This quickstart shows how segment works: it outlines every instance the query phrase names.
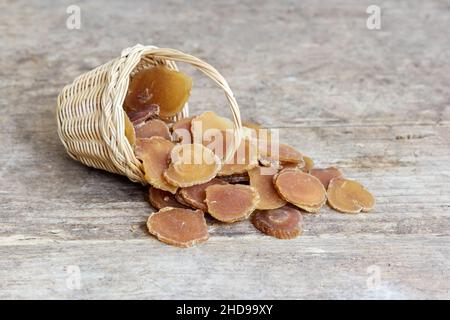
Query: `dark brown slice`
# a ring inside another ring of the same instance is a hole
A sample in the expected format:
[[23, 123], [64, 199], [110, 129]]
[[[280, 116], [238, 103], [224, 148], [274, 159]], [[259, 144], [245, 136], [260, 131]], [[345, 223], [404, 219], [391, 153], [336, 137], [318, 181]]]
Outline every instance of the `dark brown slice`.
[[182, 199], [191, 206], [202, 211], [207, 212], [207, 207], [205, 202], [206, 196], [206, 190], [209, 186], [217, 184], [221, 184], [222, 185], [227, 183], [217, 178], [215, 178], [210, 181], [203, 184], [193, 186], [180, 189], [179, 193]]
[[295, 169], [284, 169], [274, 177], [274, 184], [276, 189], [281, 196], [283, 198], [287, 201], [304, 210], [310, 212], [317, 212], [322, 207], [326, 200], [326, 192], [320, 180], [311, 175]]
[[291, 239], [296, 237], [302, 233], [302, 216], [299, 210], [298, 210], [288, 205], [280, 208], [268, 210], [256, 210], [252, 217], [252, 223], [257, 229], [266, 234], [281, 239]]
[[174, 195], [170, 192], [159, 189], [153, 187], [149, 187], [149, 201], [153, 207], [154, 207], [159, 210], [166, 207], [182, 208], [186, 208], [189, 206], [185, 206], [177, 201]]
[[157, 119], [153, 119], [145, 122], [135, 127], [135, 133], [137, 138], [150, 138], [154, 136], [157, 136], [170, 140], [172, 139], [171, 134], [169, 128], [165, 122], [161, 120]]
[[206, 198], [205, 202], [209, 213], [215, 218], [220, 221], [229, 223], [245, 219], [254, 211], [259, 200], [258, 192], [252, 187], [244, 185], [234, 185], [230, 184], [220, 185], [216, 184], [206, 188]]
[[375, 200], [372, 194], [359, 183], [355, 181], [342, 178], [336, 178], [331, 180], [328, 189], [328, 202], [331, 207], [343, 213], [351, 213], [368, 212], [375, 206]]
[[241, 183], [248, 184], [249, 180], [249, 178], [248, 173], [244, 173], [240, 174], [236, 174], [227, 176], [221, 176], [217, 178], [219, 179], [232, 184]]
[[342, 172], [338, 169], [334, 167], [331, 167], [323, 169], [319, 168], [312, 169], [310, 173], [312, 175], [319, 179], [322, 183], [324, 185], [325, 189], [327, 189], [331, 180], [338, 177], [342, 177]]
[[151, 119], [158, 117], [159, 113], [159, 106], [156, 104], [151, 104], [142, 106], [139, 110], [128, 111], [128, 115], [131, 121], [135, 126], [148, 120]]
[[147, 222], [147, 226], [150, 233], [158, 238], [159, 240], [168, 244], [180, 247], [189, 247], [201, 242], [206, 241], [209, 237], [208, 230], [203, 212], [199, 210], [195, 210], [166, 207], [157, 212], [153, 213], [149, 218]]
[[248, 171], [250, 179], [250, 185], [256, 189], [259, 195], [260, 200], [256, 208], [263, 210], [274, 209], [282, 207], [286, 204], [286, 201], [280, 197], [274, 186], [273, 181], [273, 177], [276, 171], [270, 172], [265, 172], [265, 168], [257, 167]]

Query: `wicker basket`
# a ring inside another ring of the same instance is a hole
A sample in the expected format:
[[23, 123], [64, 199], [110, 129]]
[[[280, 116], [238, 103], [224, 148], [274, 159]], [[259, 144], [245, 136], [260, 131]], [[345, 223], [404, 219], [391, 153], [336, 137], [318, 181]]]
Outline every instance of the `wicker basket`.
[[[215, 68], [197, 58], [172, 49], [138, 45], [123, 50], [121, 56], [90, 71], [76, 78], [73, 83], [64, 87], [58, 98], [57, 112], [58, 134], [68, 153], [72, 158], [88, 166], [127, 176], [132, 181], [146, 184], [142, 164], [135, 156], [132, 148], [125, 135], [125, 129], [123, 104], [128, 88], [130, 78], [138, 70], [158, 64], [162, 64], [177, 71], [176, 61], [190, 64], [213, 80], [224, 91], [230, 107], [238, 141], [240, 141], [242, 127], [238, 105], [227, 82]], [[187, 103], [180, 114], [175, 115], [177, 120], [189, 116]]]

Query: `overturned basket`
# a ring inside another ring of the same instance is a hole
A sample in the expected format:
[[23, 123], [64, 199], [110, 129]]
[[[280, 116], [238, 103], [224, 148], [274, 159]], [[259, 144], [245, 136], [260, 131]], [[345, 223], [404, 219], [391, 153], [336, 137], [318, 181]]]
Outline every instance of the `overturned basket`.
[[[190, 64], [213, 80], [224, 91], [232, 113], [235, 132], [239, 142], [242, 127], [238, 105], [227, 82], [215, 68], [197, 58], [172, 49], [138, 45], [123, 50], [121, 56], [90, 71], [76, 78], [73, 83], [64, 87], [58, 98], [57, 112], [58, 134], [68, 153], [72, 158], [88, 166], [127, 176], [132, 181], [146, 184], [142, 164], [135, 156], [132, 148], [125, 135], [125, 126], [123, 104], [128, 88], [130, 78], [138, 70], [162, 63], [169, 68], [177, 70], [176, 61]], [[188, 116], [188, 105], [186, 104], [181, 112], [175, 116], [177, 120]]]

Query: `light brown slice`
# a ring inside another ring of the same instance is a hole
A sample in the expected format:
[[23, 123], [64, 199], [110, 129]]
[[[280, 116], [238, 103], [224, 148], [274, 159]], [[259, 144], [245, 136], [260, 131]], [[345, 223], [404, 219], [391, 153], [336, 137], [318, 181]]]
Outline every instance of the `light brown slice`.
[[359, 183], [355, 181], [342, 178], [336, 178], [331, 180], [328, 189], [328, 202], [331, 207], [341, 212], [350, 213], [368, 212], [375, 206], [375, 200], [371, 193], [367, 190]]
[[287, 201], [308, 212], [317, 212], [322, 207], [326, 200], [326, 192], [320, 180], [308, 174], [298, 170], [290, 169], [283, 169], [281, 172], [274, 176], [274, 184], [276, 189], [281, 196], [283, 198]]
[[[279, 143], [278, 147], [278, 155], [276, 152], [277, 149], [272, 150], [272, 144], [267, 144], [266, 148], [263, 147], [259, 149], [259, 161], [265, 166], [274, 166], [276, 167], [280, 165], [280, 163], [291, 163], [299, 165], [303, 165], [303, 155], [298, 151], [294, 148], [288, 145]], [[273, 148], [276, 148], [276, 145], [274, 145]]]
[[160, 109], [158, 105], [154, 104], [149, 104], [151, 105], [147, 105], [141, 106], [139, 110], [133, 110], [128, 112], [128, 117], [129, 115], [130, 120], [133, 124], [135, 126], [148, 120], [151, 119], [155, 118], [159, 116], [159, 111]]
[[172, 133], [175, 141], [189, 144], [193, 142], [192, 140], [191, 127], [192, 119], [195, 117], [191, 116], [193, 117], [184, 118], [176, 122], [172, 125]]
[[234, 185], [230, 184], [220, 185], [216, 184], [206, 188], [206, 198], [205, 202], [209, 213], [215, 218], [220, 221], [229, 223], [245, 219], [254, 211], [257, 205], [259, 198], [257, 191], [252, 187], [244, 185]]
[[125, 134], [125, 135], [130, 145], [133, 147], [135, 146], [136, 140], [135, 130], [132, 123], [127, 115], [127, 114], [124, 113]]
[[193, 186], [185, 188], [180, 189], [179, 193], [184, 201], [194, 208], [199, 209], [205, 212], [207, 211], [207, 207], [205, 202], [206, 196], [206, 188], [212, 185], [218, 184], [222, 185], [227, 183], [226, 182], [216, 178], [215, 178], [210, 181], [203, 184]]
[[307, 156], [303, 156], [304, 163], [303, 171], [307, 173], [310, 173], [314, 166], [314, 162], [313, 159]]
[[187, 208], [188, 206], [183, 205], [178, 202], [173, 194], [169, 192], [152, 187], [149, 187], [149, 201], [153, 207], [154, 207], [159, 210], [166, 207], [183, 208]]
[[135, 129], [136, 137], [139, 138], [150, 138], [154, 136], [157, 136], [162, 137], [168, 140], [171, 140], [172, 138], [170, 133], [169, 128], [165, 122], [161, 120], [157, 119], [153, 119], [145, 122], [140, 125], [136, 126]]
[[168, 244], [180, 247], [189, 247], [201, 242], [206, 241], [209, 237], [208, 230], [203, 212], [199, 210], [194, 210], [168, 207], [162, 209], [159, 211], [152, 214], [147, 221], [147, 226], [150, 233], [158, 238], [159, 240]]
[[189, 97], [192, 85], [192, 79], [188, 76], [181, 72], [170, 69], [164, 66], [157, 66], [142, 70], [136, 73], [133, 77], [130, 82], [127, 95], [124, 102], [124, 106], [127, 111], [136, 111], [141, 110], [145, 105], [156, 104], [160, 106], [160, 116], [164, 118], [172, 117], [181, 111]]
[[136, 149], [136, 156], [142, 160], [146, 181], [154, 187], [160, 189], [171, 192], [171, 193], [175, 194], [177, 187], [167, 182], [163, 175], [169, 166], [168, 163], [170, 158], [170, 154], [174, 146], [173, 143], [161, 137], [150, 137], [152, 138], [140, 139], [137, 140]]
[[177, 202], [182, 205], [188, 208], [189, 208], [198, 209], [194, 207], [187, 203], [180, 194], [179, 189], [176, 194], [174, 196]]
[[284, 207], [268, 210], [256, 210], [252, 218], [252, 223], [257, 229], [266, 234], [281, 239], [291, 239], [296, 237], [302, 233], [302, 216], [300, 211], [290, 206], [282, 206]]
[[244, 173], [253, 168], [258, 166], [258, 162], [257, 145], [256, 141], [248, 139], [243, 139], [239, 147], [231, 158], [223, 164], [221, 169], [218, 174], [220, 176], [225, 176]]
[[256, 189], [259, 195], [260, 200], [256, 208], [259, 209], [274, 209], [279, 208], [285, 205], [286, 201], [280, 197], [274, 186], [273, 181], [273, 177], [276, 171], [275, 170], [273, 174], [269, 174], [263, 171], [264, 168], [257, 167], [248, 171], [250, 179], [250, 185]]
[[320, 180], [326, 189], [327, 189], [331, 180], [338, 177], [342, 177], [342, 172], [338, 169], [334, 167], [328, 167], [330, 168], [320, 169], [321, 168], [313, 169], [311, 170], [310, 174], [314, 176]]
[[221, 163], [219, 158], [209, 149], [200, 144], [179, 144], [172, 149], [171, 156], [171, 162], [168, 168], [164, 173], [164, 178], [171, 184], [181, 187], [189, 187], [195, 185], [204, 183], [209, 181], [215, 177], [221, 168]]

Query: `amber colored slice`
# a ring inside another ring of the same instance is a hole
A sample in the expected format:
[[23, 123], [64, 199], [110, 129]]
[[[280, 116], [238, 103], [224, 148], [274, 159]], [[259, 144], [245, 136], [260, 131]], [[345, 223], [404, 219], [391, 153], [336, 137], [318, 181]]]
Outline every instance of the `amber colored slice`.
[[167, 182], [163, 175], [168, 166], [171, 152], [174, 146], [173, 143], [161, 137], [150, 137], [152, 138], [140, 139], [137, 140], [135, 153], [137, 158], [142, 160], [145, 174], [145, 178], [148, 183], [154, 187], [160, 189], [171, 192], [171, 193], [175, 194], [177, 187]]
[[310, 173], [314, 166], [314, 162], [313, 159], [307, 156], [303, 156], [304, 164], [303, 171], [307, 173]]
[[260, 200], [256, 208], [265, 210], [270, 209], [274, 209], [279, 208], [285, 205], [286, 201], [280, 197], [274, 186], [273, 182], [273, 178], [274, 174], [267, 174], [261, 167], [257, 167], [247, 171], [250, 178], [250, 185], [256, 189], [259, 195]]
[[242, 124], [245, 127], [252, 129], [257, 130], [261, 129], [261, 126], [259, 124], [248, 121], [243, 121]]
[[257, 192], [253, 187], [244, 185], [231, 185], [233, 184], [220, 185], [216, 184], [206, 188], [206, 198], [205, 202], [207, 206], [209, 214], [220, 221], [229, 223], [245, 219], [255, 210], [259, 200], [259, 196]]
[[290, 206], [287, 205], [280, 208], [268, 210], [256, 210], [252, 218], [252, 223], [257, 229], [266, 234], [281, 239], [291, 239], [296, 237], [302, 233], [302, 216], [300, 211]]
[[175, 141], [188, 144], [192, 143], [191, 125], [193, 117], [187, 117], [189, 118], [184, 118], [176, 122], [172, 125], [172, 133]]
[[150, 138], [154, 136], [157, 136], [170, 140], [172, 139], [169, 128], [165, 122], [161, 120], [157, 119], [153, 119], [145, 122], [135, 127], [135, 133], [137, 138]]
[[130, 82], [127, 95], [124, 102], [124, 106], [127, 111], [137, 111], [141, 109], [146, 105], [155, 104], [159, 105], [160, 109], [159, 113], [161, 117], [166, 118], [172, 117], [182, 110], [189, 97], [192, 86], [192, 79], [188, 76], [181, 72], [170, 69], [161, 65], [139, 71], [133, 77]]
[[180, 247], [189, 247], [201, 242], [206, 241], [209, 237], [208, 229], [203, 211], [168, 207], [151, 214], [147, 222], [147, 226], [150, 233], [155, 236], [161, 241], [168, 244]]
[[195, 185], [204, 183], [209, 181], [215, 177], [221, 168], [221, 163], [219, 158], [209, 149], [200, 144], [179, 144], [172, 149], [171, 156], [171, 162], [169, 167], [164, 173], [164, 177], [169, 183], [179, 187], [189, 187]]
[[216, 178], [215, 178], [210, 181], [203, 184], [193, 186], [185, 188], [180, 189], [179, 193], [182, 199], [191, 206], [197, 209], [199, 209], [205, 212], [207, 211], [207, 207], [205, 202], [206, 196], [206, 188], [212, 185], [218, 184], [222, 185], [227, 183], [226, 182]]
[[342, 178], [336, 178], [331, 180], [328, 189], [328, 202], [331, 207], [343, 213], [351, 213], [368, 212], [375, 206], [375, 200], [372, 194], [359, 183], [355, 181]]
[[158, 105], [154, 104], [149, 104], [151, 105], [146, 105], [142, 106], [139, 110], [133, 110], [128, 112], [128, 117], [129, 115], [130, 120], [135, 126], [148, 120], [151, 119], [155, 118], [159, 116], [160, 109]]
[[258, 158], [257, 145], [256, 141], [248, 139], [242, 139], [240, 146], [236, 150], [233, 156], [229, 160], [224, 162], [221, 169], [218, 174], [220, 176], [225, 176], [244, 173], [253, 168], [258, 166]]
[[326, 189], [327, 189], [331, 180], [338, 177], [342, 177], [342, 172], [338, 169], [334, 167], [328, 167], [330, 168], [326, 168], [322, 169], [320, 168], [312, 169], [310, 173], [310, 174], [314, 176], [320, 180]]
[[320, 180], [315, 177], [303, 172], [299, 170], [287, 169], [281, 170], [281, 172], [274, 176], [274, 185], [279, 194], [287, 201], [308, 212], [317, 212], [326, 201], [326, 192]]
[[183, 205], [178, 202], [173, 194], [169, 192], [152, 187], [149, 187], [149, 201], [153, 207], [154, 207], [159, 210], [166, 207], [183, 208], [189, 207]]
[[136, 142], [136, 137], [135, 130], [132, 123], [129, 118], [125, 113], [124, 115], [125, 131], [125, 135], [129, 143], [132, 147], [134, 147]]

